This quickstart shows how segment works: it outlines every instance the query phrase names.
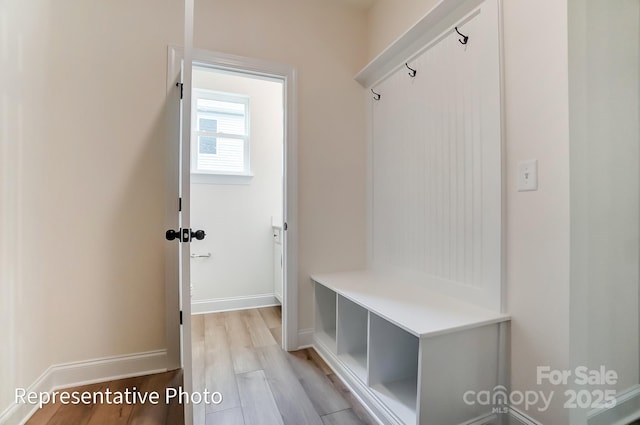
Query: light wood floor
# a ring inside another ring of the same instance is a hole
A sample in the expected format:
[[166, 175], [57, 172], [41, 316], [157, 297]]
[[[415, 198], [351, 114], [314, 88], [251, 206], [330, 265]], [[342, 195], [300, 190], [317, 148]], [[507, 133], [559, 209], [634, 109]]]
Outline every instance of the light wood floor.
[[198, 405], [194, 411], [194, 424], [219, 425], [374, 425], [374, 421], [319, 356], [311, 349], [288, 353], [280, 349], [281, 333], [281, 312], [279, 307], [257, 309], [193, 316], [192, 328], [194, 375], [194, 390], [205, 388], [222, 393], [224, 398], [220, 405]]
[[[219, 391], [223, 396], [222, 404], [194, 405], [194, 425], [374, 425], [374, 421], [332, 371], [312, 349], [288, 353], [280, 349], [281, 331], [281, 315], [278, 307], [192, 316], [194, 391]], [[170, 404], [102, 405], [71, 405], [49, 404], [36, 412], [26, 425], [180, 425], [184, 423], [182, 405], [175, 402]], [[166, 388], [178, 388], [182, 383], [181, 370], [165, 373], [90, 385], [68, 390], [103, 392], [108, 388], [115, 392], [135, 387], [142, 392], [156, 392], [164, 394]]]
[[[147, 404], [117, 404], [75, 405], [48, 404], [37, 411], [27, 423], [27, 425], [162, 425], [184, 424], [183, 407], [177, 401], [168, 405], [161, 403], [157, 405]], [[70, 392], [75, 391], [104, 392], [108, 388], [113, 392], [136, 388], [141, 392], [157, 392], [163, 395], [166, 388], [177, 388], [183, 383], [181, 370], [170, 372], [101, 383], [65, 390]]]

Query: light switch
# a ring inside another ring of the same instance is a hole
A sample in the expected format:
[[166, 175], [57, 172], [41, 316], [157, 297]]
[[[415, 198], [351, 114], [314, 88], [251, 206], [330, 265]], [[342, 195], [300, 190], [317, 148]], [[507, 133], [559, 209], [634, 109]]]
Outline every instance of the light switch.
[[537, 159], [532, 159], [518, 162], [517, 167], [517, 187], [519, 192], [526, 191], [536, 191], [538, 188], [537, 163]]

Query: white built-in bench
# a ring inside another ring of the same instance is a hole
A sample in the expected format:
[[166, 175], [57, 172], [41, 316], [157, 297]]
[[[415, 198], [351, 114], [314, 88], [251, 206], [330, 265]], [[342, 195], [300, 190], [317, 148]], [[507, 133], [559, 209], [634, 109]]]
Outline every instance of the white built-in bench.
[[[506, 389], [494, 387], [506, 384], [505, 375], [509, 315], [500, 313], [505, 305], [503, 285], [503, 186], [500, 0], [438, 0], [432, 9], [356, 75], [365, 95], [368, 139], [367, 218], [367, 265], [373, 270], [394, 270], [394, 274], [366, 271], [312, 275], [315, 286], [315, 318], [314, 347], [383, 425], [463, 425], [500, 424], [507, 417], [486, 403], [486, 394], [506, 396]], [[482, 390], [484, 398], [478, 400], [475, 395]]]
[[347, 383], [382, 423], [397, 424], [432, 424], [489, 423], [493, 416], [491, 406], [469, 405], [463, 400], [464, 392], [471, 391], [491, 390], [500, 383], [501, 335], [505, 333], [500, 324], [509, 320], [509, 316], [484, 309], [429, 290], [419, 285], [369, 271], [356, 271], [340, 273], [314, 275], [316, 320], [314, 347]]

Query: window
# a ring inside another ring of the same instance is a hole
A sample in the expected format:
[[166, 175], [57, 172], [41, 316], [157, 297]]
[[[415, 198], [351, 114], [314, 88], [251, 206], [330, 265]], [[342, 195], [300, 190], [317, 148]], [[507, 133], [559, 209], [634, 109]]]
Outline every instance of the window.
[[238, 175], [250, 175], [249, 134], [249, 97], [243, 95], [223, 93], [199, 89], [194, 89], [193, 94], [192, 126], [193, 130], [192, 139], [192, 173], [199, 174]]

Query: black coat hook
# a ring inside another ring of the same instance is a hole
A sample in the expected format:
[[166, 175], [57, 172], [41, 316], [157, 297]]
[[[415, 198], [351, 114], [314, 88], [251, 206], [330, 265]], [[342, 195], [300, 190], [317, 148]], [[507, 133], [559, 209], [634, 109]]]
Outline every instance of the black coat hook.
[[409, 76], [414, 77], [416, 76], [417, 71], [408, 66], [408, 63], [405, 63], [405, 66], [411, 71], [408, 74]]
[[455, 27], [455, 31], [461, 36], [464, 38], [460, 39], [459, 38], [459, 42], [464, 45], [466, 45], [468, 41], [469, 37], [461, 33], [460, 32], [457, 27]]
[[374, 100], [380, 100], [381, 96], [378, 92], [377, 94], [372, 88], [371, 91], [372, 92], [374, 96]]

